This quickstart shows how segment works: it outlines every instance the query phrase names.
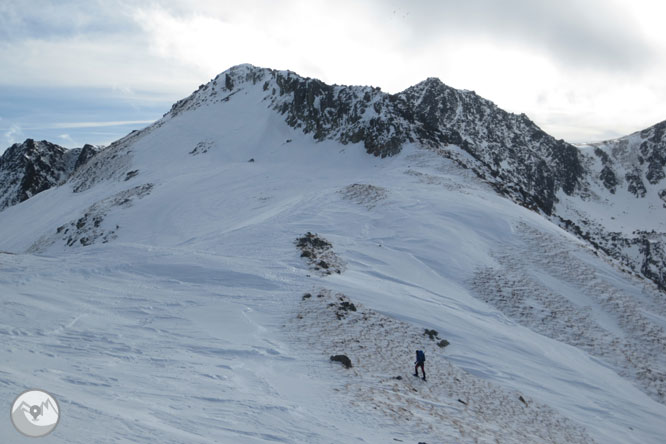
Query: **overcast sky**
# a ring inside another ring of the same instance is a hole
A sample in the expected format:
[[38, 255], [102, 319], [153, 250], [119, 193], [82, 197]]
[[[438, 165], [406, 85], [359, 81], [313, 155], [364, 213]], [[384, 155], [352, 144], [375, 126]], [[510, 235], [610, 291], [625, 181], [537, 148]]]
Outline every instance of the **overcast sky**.
[[60, 0], [1, 0], [0, 11], [0, 150], [25, 138], [46, 139], [67, 147], [108, 143], [161, 117], [178, 100], [229, 67], [241, 63], [294, 71], [330, 83], [372, 85], [396, 93], [428, 77], [437, 77], [452, 87], [473, 90], [510, 112], [525, 113], [551, 135], [572, 142], [596, 141], [624, 135], [666, 119], [666, 8], [661, 0], [369, 0], [365, 1], [267, 0], [220, 1], [208, 0]]

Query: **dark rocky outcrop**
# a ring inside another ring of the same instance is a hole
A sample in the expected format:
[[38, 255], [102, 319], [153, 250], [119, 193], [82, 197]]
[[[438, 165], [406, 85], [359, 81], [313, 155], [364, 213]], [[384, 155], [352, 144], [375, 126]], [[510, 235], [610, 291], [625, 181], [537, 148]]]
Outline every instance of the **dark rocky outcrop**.
[[46, 141], [36, 141], [27, 138], [23, 143], [17, 143], [8, 148], [0, 158], [0, 210], [21, 202], [68, 179], [76, 168], [84, 164], [96, 153], [96, 149], [90, 145], [70, 150]]
[[89, 161], [93, 156], [97, 154], [98, 149], [93, 146], [89, 144], [85, 144], [78, 155], [74, 168], [76, 170], [83, 165]]
[[647, 165], [646, 178], [651, 184], [656, 184], [661, 182], [666, 176], [664, 169], [666, 165], [666, 121], [664, 121], [640, 132], [642, 140], [640, 146], [640, 150], [641, 156], [645, 161]]
[[330, 360], [336, 362], [340, 362], [344, 367], [348, 369], [353, 367], [352, 363], [350, 359], [350, 358], [345, 355], [332, 355], [334, 356], [330, 356]]
[[625, 179], [627, 183], [627, 190], [631, 193], [640, 198], [645, 197], [647, 191], [644, 184], [638, 171], [634, 171], [626, 174]]
[[605, 187], [613, 194], [615, 193], [618, 184], [618, 180], [614, 172], [609, 165], [604, 166], [599, 175], [599, 177]]
[[558, 217], [556, 221], [563, 228], [589, 243], [596, 249], [617, 260], [627, 266], [636, 273], [640, 273], [658, 286], [662, 291], [666, 292], [666, 233], [661, 233], [654, 231], [637, 230], [630, 234], [609, 231], [599, 224], [591, 221], [583, 220], [578, 223]]
[[333, 250], [333, 247], [331, 243], [319, 235], [308, 232], [303, 236], [299, 237], [296, 241], [296, 245], [301, 251], [301, 257], [305, 258], [313, 269], [324, 275], [329, 275], [334, 273], [341, 274], [344, 268], [344, 263]]

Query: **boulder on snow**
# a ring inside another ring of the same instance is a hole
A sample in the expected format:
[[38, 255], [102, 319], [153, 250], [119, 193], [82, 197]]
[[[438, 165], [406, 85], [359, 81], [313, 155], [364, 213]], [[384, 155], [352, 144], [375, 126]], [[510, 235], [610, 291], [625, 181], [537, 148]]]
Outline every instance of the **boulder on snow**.
[[424, 336], [428, 336], [431, 340], [439, 339], [438, 337], [438, 333], [436, 330], [432, 329], [424, 329]]
[[340, 362], [344, 367], [348, 369], [352, 367], [352, 364], [350, 358], [345, 355], [335, 355], [330, 357], [330, 360]]

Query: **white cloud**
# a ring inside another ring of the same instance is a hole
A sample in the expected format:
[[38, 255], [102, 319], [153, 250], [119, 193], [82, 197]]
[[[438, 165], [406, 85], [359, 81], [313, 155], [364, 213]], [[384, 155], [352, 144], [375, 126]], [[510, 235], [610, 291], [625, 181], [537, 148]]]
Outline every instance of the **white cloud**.
[[[645, 23], [646, 14], [623, 15], [623, 3], [607, 4], [595, 1], [588, 4], [531, 2], [514, 0], [504, 4], [504, 9], [486, 0], [474, 0], [465, 8], [453, 10], [449, 1], [417, 2], [401, 8], [390, 2], [376, 2], [374, 7], [344, 1], [334, 4], [316, 1], [279, 3], [282, 7], [259, 10], [257, 1], [251, 14], [205, 2], [199, 4], [199, 12], [186, 9], [181, 2], [173, 1], [166, 7], [156, 6], [139, 10], [134, 16], [150, 41], [152, 53], [198, 69], [210, 78], [231, 65], [245, 62], [282, 69], [291, 69], [303, 75], [317, 77], [330, 83], [371, 84], [392, 92], [397, 92], [429, 76], [437, 76], [451, 86], [474, 90], [512, 112], [524, 112], [557, 137], [575, 141], [596, 139], [636, 130], [666, 118], [666, 110], [656, 94], [646, 94], [647, 84], [657, 88], [665, 72], [662, 61], [653, 57], [659, 47], [658, 33], [636, 31], [635, 23]], [[652, 20], [648, 30], [655, 30], [659, 21]]]
[[9, 146], [15, 143], [21, 142], [25, 139], [22, 128], [18, 125], [12, 124], [4, 133], [5, 140]]
[[55, 123], [45, 126], [44, 128], [62, 129], [71, 128], [92, 128], [107, 127], [128, 125], [143, 124], [149, 124], [155, 122], [152, 120], [135, 120], [131, 121], [115, 121], [93, 122], [63, 122]]
[[570, 64], [569, 68], [592, 67], [604, 69], [627, 70], [649, 64], [653, 52], [650, 44], [636, 26], [636, 20], [624, 13], [628, 2], [608, 0], [569, 0], [547, 1], [521, 0], [467, 0], [463, 2], [456, 0], [414, 0], [408, 4], [398, 0], [377, 0], [375, 9], [383, 20], [393, 16], [401, 16], [402, 32], [405, 45], [413, 47], [443, 36], [455, 39], [465, 39], [471, 37], [491, 38], [498, 47], [507, 46], [526, 48], [546, 54], [557, 63]]
[[[183, 65], [195, 67], [210, 79], [228, 67], [241, 63], [246, 63], [282, 69], [290, 69], [306, 75], [321, 77], [324, 81], [358, 83], [360, 79], [367, 79], [364, 83], [380, 84], [392, 80], [390, 76], [378, 75], [377, 63], [387, 67], [399, 60], [401, 56], [385, 50], [391, 43], [391, 35], [370, 20], [361, 26], [363, 17], [359, 17], [360, 11], [353, 11], [343, 8], [322, 8], [321, 2], [311, 2], [306, 5], [300, 2], [283, 2], [280, 8], [254, 8], [255, 15], [238, 10], [219, 10], [215, 8], [204, 8], [199, 12], [177, 13], [159, 6], [137, 10], [134, 17], [149, 39], [151, 53]], [[205, 14], [210, 9], [216, 10], [218, 15]], [[363, 75], [364, 71], [373, 75]]]
[[70, 146], [77, 145], [76, 143], [69, 134], [62, 134], [57, 137], [62, 140], [67, 144]]
[[192, 90], [192, 85], [186, 88], [185, 85], [194, 83], [200, 76], [186, 66], [176, 66], [160, 57], [153, 56], [141, 49], [147, 42], [125, 37], [92, 39], [84, 37], [48, 40], [27, 39], [11, 45], [0, 45], [0, 60], [13, 61], [4, 65], [0, 73], [0, 84], [25, 86], [94, 87], [112, 88], [114, 87], [155, 91]]
[[49, 123], [41, 125], [26, 127], [20, 127], [16, 125], [12, 125], [7, 131], [7, 133], [21, 133], [25, 130], [50, 129], [70, 129], [93, 128], [98, 128], [119, 126], [132, 125], [142, 125], [154, 123], [154, 120], [132, 120], [130, 121], [93, 121], [71, 122], [61, 122]]
[[[0, 45], [0, 85], [35, 85], [108, 88], [135, 105], [156, 95], [175, 101], [230, 66], [246, 62], [279, 69], [288, 69], [332, 83], [376, 85], [395, 93], [431, 75], [454, 87], [472, 89], [509, 111], [526, 113], [553, 135], [575, 141], [637, 130], [666, 118], [666, 62], [666, 36], [663, 32], [664, 5], [650, 0], [531, 1], [527, 0], [488, 1], [418, 0], [408, 3], [391, 0], [356, 2], [246, 0], [241, 6], [236, 2], [168, 0], [145, 2], [95, 1], [83, 10], [78, 2], [40, 2], [50, 6], [56, 16], [52, 25], [41, 19], [49, 29], [46, 38], [23, 30], [15, 34], [24, 36]], [[14, 1], [4, 8], [6, 27], [18, 27], [25, 13], [35, 21], [41, 16], [25, 3]]]

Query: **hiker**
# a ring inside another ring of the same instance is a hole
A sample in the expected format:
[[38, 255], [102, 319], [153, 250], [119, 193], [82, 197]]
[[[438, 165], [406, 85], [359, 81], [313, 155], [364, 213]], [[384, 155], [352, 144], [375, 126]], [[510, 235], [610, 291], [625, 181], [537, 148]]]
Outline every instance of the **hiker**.
[[422, 379], [425, 381], [426, 380], [426, 376], [424, 368], [425, 359], [425, 355], [423, 351], [421, 350], [417, 350], [416, 352], [415, 371], [414, 376], [418, 377], [418, 368], [420, 367], [422, 371], [423, 375]]

